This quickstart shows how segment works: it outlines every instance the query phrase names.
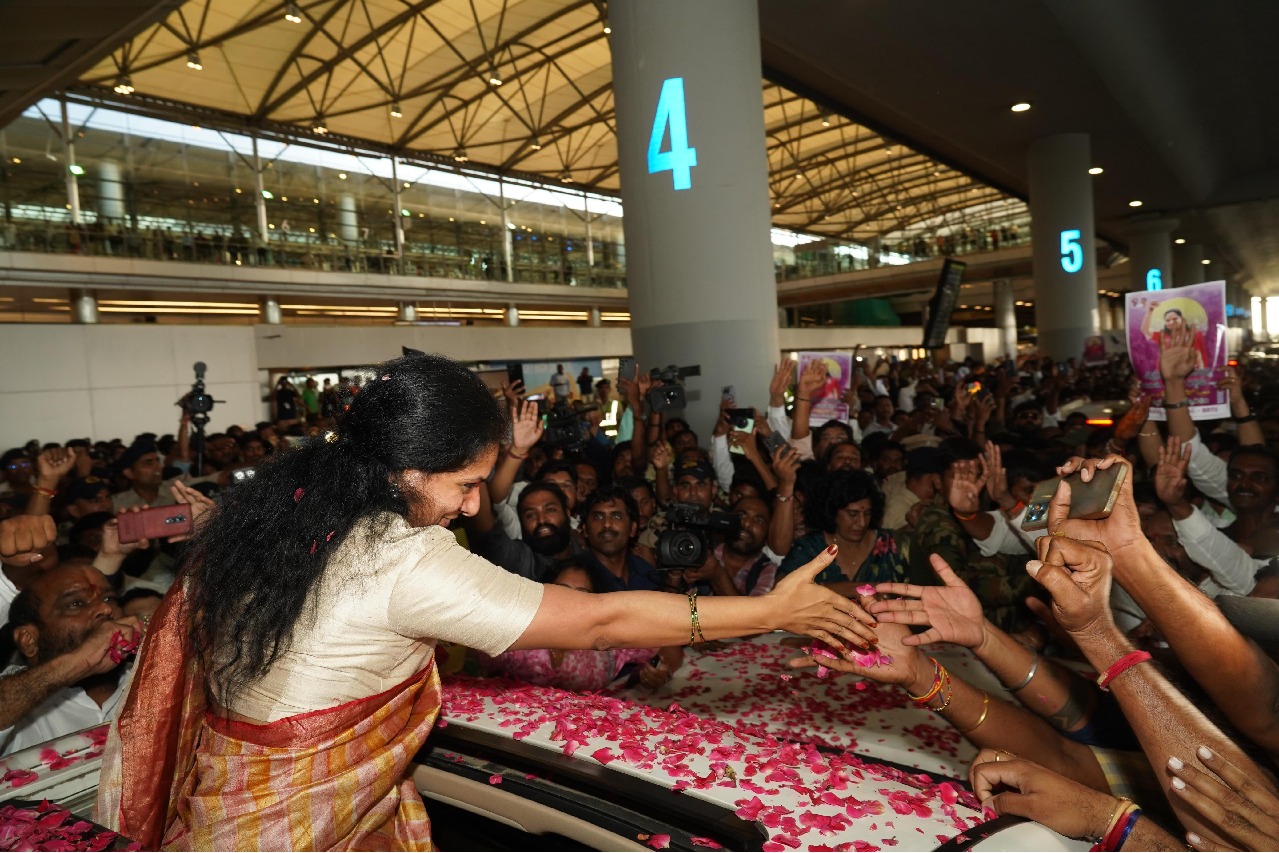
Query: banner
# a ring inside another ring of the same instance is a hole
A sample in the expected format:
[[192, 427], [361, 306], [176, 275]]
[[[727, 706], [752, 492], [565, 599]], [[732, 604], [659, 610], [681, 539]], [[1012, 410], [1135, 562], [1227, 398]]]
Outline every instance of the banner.
[[1225, 281], [1216, 281], [1160, 291], [1140, 291], [1126, 294], [1126, 324], [1130, 359], [1142, 386], [1142, 392], [1156, 398], [1149, 415], [1152, 420], [1167, 420], [1163, 406], [1164, 386], [1159, 367], [1160, 343], [1164, 334], [1185, 329], [1193, 331], [1193, 345], [1196, 352], [1196, 368], [1185, 381], [1192, 419], [1211, 419], [1227, 417], [1230, 413], [1228, 392], [1217, 389], [1216, 385], [1223, 377], [1228, 355], [1225, 316]]
[[799, 357], [799, 370], [801, 374], [811, 362], [819, 360], [825, 363], [828, 377], [825, 385], [813, 398], [810, 413], [810, 425], [818, 425], [832, 419], [848, 421], [850, 412], [850, 406], [843, 401], [843, 397], [851, 386], [853, 359], [850, 353], [830, 352], [800, 352]]

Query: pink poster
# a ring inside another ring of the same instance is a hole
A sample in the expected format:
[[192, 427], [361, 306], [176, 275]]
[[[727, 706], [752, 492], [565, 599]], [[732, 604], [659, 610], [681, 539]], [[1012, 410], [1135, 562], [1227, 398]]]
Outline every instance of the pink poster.
[[833, 419], [848, 421], [850, 408], [842, 399], [851, 386], [853, 359], [851, 354], [835, 352], [800, 352], [799, 357], [799, 370], [801, 374], [810, 362], [817, 360], [824, 362], [827, 372], [827, 381], [817, 396], [813, 399], [810, 414], [810, 425], [817, 425]]
[[1126, 323], [1130, 358], [1144, 393], [1156, 398], [1150, 412], [1151, 420], [1167, 420], [1162, 406], [1164, 389], [1159, 367], [1160, 343], [1163, 335], [1185, 329], [1193, 332], [1193, 345], [1196, 351], [1196, 367], [1186, 380], [1186, 391], [1192, 419], [1211, 419], [1229, 416], [1229, 393], [1215, 387], [1224, 375], [1223, 369], [1228, 358], [1225, 316], [1225, 281], [1217, 281], [1166, 290], [1130, 292], [1126, 298]]

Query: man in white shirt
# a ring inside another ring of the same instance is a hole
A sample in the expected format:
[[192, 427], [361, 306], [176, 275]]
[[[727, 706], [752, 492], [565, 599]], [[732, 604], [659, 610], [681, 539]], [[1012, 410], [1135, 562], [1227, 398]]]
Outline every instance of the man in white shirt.
[[570, 378], [565, 372], [562, 364], [557, 364], [557, 372], [550, 378], [550, 384], [555, 398], [555, 402], [567, 402], [570, 396], [572, 386], [572, 382]]
[[111, 720], [123, 696], [125, 667], [119, 658], [140, 640], [143, 625], [137, 618], [124, 616], [117, 602], [116, 593], [102, 573], [88, 565], [74, 564], [48, 570], [29, 582], [13, 601], [8, 624], [26, 665], [7, 668], [0, 679], [0, 756]]

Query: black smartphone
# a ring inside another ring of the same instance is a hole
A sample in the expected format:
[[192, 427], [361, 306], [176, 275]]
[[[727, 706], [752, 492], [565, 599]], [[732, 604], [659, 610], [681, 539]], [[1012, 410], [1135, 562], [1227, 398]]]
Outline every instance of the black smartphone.
[[513, 387], [516, 383], [524, 383], [524, 374], [522, 364], [508, 364], [506, 368], [509, 385]]
[[619, 359], [618, 379], [633, 382], [637, 380], [637, 366], [634, 359], [628, 357]]

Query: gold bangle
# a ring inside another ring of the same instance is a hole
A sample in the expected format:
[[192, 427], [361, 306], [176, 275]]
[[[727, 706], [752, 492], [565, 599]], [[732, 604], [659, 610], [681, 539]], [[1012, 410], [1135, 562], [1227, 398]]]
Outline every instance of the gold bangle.
[[700, 625], [699, 616], [697, 609], [697, 590], [693, 589], [687, 593], [690, 609], [690, 645], [696, 642], [706, 642], [705, 638]]
[[966, 729], [958, 729], [961, 734], [967, 734], [972, 732], [981, 727], [986, 720], [990, 709], [990, 696], [988, 692], [983, 691], [983, 708], [982, 712], [974, 725]]

